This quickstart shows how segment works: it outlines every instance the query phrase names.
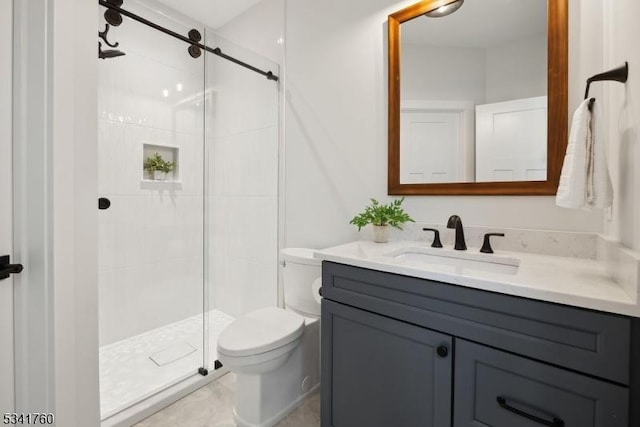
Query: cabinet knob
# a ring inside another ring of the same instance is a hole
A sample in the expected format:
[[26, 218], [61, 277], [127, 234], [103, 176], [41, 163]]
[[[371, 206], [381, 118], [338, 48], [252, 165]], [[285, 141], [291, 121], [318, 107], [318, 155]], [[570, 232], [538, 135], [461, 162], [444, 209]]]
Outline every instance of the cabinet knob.
[[437, 347], [436, 351], [438, 355], [438, 356], [443, 357], [443, 358], [448, 356], [449, 351], [447, 347], [443, 345]]

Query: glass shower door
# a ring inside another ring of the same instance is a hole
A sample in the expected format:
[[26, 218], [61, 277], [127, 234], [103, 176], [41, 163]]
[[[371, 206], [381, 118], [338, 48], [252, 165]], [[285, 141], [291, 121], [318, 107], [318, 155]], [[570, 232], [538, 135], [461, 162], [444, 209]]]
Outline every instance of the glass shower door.
[[[206, 161], [205, 192], [207, 227], [206, 231], [206, 260], [205, 265], [207, 288], [209, 355], [210, 366], [217, 357], [217, 342], [221, 331], [235, 319], [259, 308], [276, 306], [278, 302], [279, 174], [279, 83], [259, 73], [213, 54], [206, 52], [205, 155]], [[279, 76], [280, 72], [277, 64], [210, 31], [206, 31], [207, 46], [220, 48], [222, 52], [261, 70]]]
[[[204, 225], [204, 57], [193, 59], [187, 52], [189, 45], [125, 17], [121, 25], [109, 29], [108, 38], [111, 43], [118, 42], [117, 50], [126, 55], [114, 55], [99, 61], [99, 196], [103, 201], [99, 213], [99, 307], [101, 414], [104, 419], [170, 386], [195, 375], [204, 364]], [[190, 27], [136, 1], [128, 0], [125, 9], [181, 34], [188, 34]], [[101, 31], [106, 27], [101, 15]]]

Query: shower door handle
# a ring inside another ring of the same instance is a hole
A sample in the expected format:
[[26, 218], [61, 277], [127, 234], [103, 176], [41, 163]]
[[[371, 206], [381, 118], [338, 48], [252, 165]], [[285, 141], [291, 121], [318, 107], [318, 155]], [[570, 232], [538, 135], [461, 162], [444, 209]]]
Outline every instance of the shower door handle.
[[98, 207], [100, 210], [104, 210], [109, 209], [109, 208], [111, 205], [111, 203], [109, 199], [107, 198], [99, 198], [98, 201]]
[[11, 274], [17, 274], [23, 271], [23, 266], [20, 264], [10, 264], [10, 258], [9, 254], [4, 256], [0, 256], [0, 280], [8, 279]]

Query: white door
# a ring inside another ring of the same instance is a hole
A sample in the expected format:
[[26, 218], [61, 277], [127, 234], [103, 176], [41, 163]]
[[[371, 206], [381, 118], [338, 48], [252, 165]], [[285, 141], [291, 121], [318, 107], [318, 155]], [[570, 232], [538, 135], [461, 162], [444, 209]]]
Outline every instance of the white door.
[[413, 100], [403, 102], [401, 109], [400, 152], [400, 183], [405, 184], [451, 182], [465, 182], [473, 179], [473, 104], [466, 101], [439, 101]]
[[460, 132], [459, 115], [455, 113], [411, 112], [403, 112], [401, 116], [400, 168], [401, 180], [403, 184], [419, 183], [452, 182], [457, 181], [456, 165], [459, 155], [458, 150], [461, 137]]
[[[12, 250], [12, 146], [12, 43], [13, 39], [12, 28], [12, 1], [2, 0], [0, 4], [0, 255], [13, 255]], [[13, 317], [13, 281], [11, 277], [0, 281], [0, 414], [14, 411], [14, 380]]]
[[543, 96], [476, 106], [476, 181], [481, 182], [508, 181], [546, 181], [547, 169], [547, 97]]

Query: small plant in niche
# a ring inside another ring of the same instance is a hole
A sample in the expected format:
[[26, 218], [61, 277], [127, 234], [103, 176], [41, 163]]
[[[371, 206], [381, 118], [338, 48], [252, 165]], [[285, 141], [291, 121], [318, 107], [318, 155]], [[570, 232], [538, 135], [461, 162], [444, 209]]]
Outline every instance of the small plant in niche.
[[144, 169], [148, 172], [150, 177], [155, 180], [165, 180], [166, 174], [174, 171], [176, 166], [175, 162], [165, 161], [161, 155], [156, 152], [151, 156], [147, 157], [143, 165]]
[[364, 211], [354, 217], [349, 223], [357, 226], [359, 232], [364, 225], [373, 224], [373, 230], [374, 234], [373, 241], [385, 244], [388, 240], [390, 227], [401, 229], [401, 225], [407, 222], [415, 222], [403, 209], [401, 206], [404, 200], [404, 198], [394, 200], [388, 204], [381, 204], [375, 199], [371, 199], [370, 205], [366, 207]]

